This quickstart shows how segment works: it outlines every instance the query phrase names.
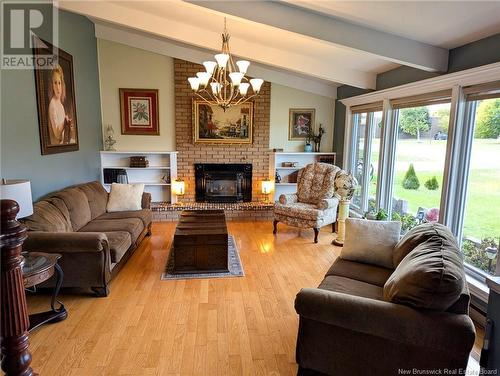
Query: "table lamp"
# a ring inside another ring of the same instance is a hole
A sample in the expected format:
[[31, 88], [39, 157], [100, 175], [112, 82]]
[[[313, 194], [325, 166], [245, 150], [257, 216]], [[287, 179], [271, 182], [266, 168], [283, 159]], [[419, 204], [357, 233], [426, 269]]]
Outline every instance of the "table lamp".
[[0, 199], [5, 200], [13, 200], [17, 202], [19, 206], [19, 211], [16, 217], [16, 219], [25, 217], [30, 216], [33, 212], [33, 208], [30, 181], [26, 180], [10, 180], [2, 179], [0, 186]]
[[268, 202], [269, 199], [268, 196], [272, 190], [272, 181], [268, 179], [262, 181], [262, 193], [267, 196], [265, 196], [265, 202]]
[[172, 184], [174, 193], [177, 195], [184, 195], [185, 191], [185, 183], [184, 181], [179, 179], [175, 179]]

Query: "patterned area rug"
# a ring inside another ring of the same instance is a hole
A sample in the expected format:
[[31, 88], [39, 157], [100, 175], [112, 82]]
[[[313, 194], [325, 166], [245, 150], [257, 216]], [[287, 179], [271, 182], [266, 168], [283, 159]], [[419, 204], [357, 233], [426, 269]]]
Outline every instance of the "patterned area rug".
[[244, 277], [244, 272], [238, 250], [236, 244], [232, 235], [228, 235], [228, 256], [229, 272], [211, 273], [189, 273], [175, 274], [173, 273], [174, 261], [173, 257], [174, 253], [173, 247], [171, 248], [166, 267], [165, 272], [162, 273], [161, 280], [193, 279], [198, 278], [211, 278], [234, 277]]

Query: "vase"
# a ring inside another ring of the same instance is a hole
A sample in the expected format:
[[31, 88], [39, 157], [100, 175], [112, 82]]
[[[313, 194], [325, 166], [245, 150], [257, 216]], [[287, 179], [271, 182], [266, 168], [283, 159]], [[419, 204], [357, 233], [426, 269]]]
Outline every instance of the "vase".
[[311, 152], [313, 151], [313, 147], [312, 144], [308, 143], [306, 143], [304, 147], [304, 152]]

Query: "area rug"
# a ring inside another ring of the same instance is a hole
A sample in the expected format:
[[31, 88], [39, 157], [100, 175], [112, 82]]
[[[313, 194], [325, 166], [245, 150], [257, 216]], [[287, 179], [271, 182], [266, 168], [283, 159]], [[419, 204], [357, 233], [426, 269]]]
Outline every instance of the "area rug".
[[198, 278], [212, 278], [235, 277], [244, 277], [244, 272], [238, 250], [236, 244], [232, 235], [228, 235], [228, 260], [229, 270], [228, 272], [208, 273], [191, 273], [175, 274], [173, 273], [174, 261], [174, 251], [173, 247], [171, 248], [167, 262], [166, 268], [164, 273], [162, 273], [161, 280], [195, 279]]

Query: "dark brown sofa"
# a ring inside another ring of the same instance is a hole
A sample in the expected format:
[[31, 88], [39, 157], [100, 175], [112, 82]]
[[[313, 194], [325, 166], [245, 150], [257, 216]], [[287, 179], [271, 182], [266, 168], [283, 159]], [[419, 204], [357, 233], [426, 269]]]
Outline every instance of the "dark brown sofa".
[[[151, 195], [144, 192], [142, 200], [142, 210], [106, 213], [108, 193], [99, 182], [96, 181], [67, 188], [51, 195], [35, 203], [33, 215], [23, 220], [28, 229], [28, 237], [24, 244], [24, 251], [36, 250], [52, 253], [60, 253], [62, 257], [59, 262], [64, 272], [63, 287], [80, 288], [90, 288], [99, 296], [107, 296], [109, 292], [109, 283], [122, 267], [146, 235], [151, 234], [152, 215], [150, 208]], [[50, 279], [45, 286], [55, 283]]]
[[[416, 308], [408, 304], [400, 304], [384, 299], [384, 286], [396, 270], [338, 258], [331, 267], [319, 287], [302, 289], [296, 297], [295, 308], [300, 317], [296, 351], [296, 359], [299, 366], [299, 375], [361, 375], [386, 376], [403, 374], [401, 370], [425, 369], [465, 371], [475, 337], [474, 325], [468, 315], [469, 295], [466, 282], [457, 292], [457, 300], [445, 310], [424, 309]], [[459, 251], [450, 239], [450, 233], [441, 238], [434, 234], [426, 239], [441, 244], [452, 244], [453, 252]], [[431, 225], [417, 233], [416, 242], [424, 241], [424, 231], [444, 232], [444, 226]], [[414, 290], [425, 279], [432, 284], [429, 278], [419, 276], [407, 287]], [[428, 258], [423, 247], [417, 256], [423, 259]], [[435, 291], [439, 293], [442, 285], [438, 285]], [[445, 268], [452, 267], [445, 262]]]

